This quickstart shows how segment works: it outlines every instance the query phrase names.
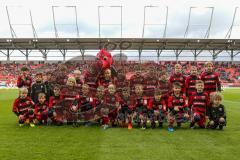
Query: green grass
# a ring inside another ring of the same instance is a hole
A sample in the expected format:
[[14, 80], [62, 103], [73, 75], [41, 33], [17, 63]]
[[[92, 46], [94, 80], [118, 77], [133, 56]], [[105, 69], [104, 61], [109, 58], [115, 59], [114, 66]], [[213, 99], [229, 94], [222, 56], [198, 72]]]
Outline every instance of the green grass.
[[193, 160], [197, 159], [201, 160], [205, 159], [212, 160], [224, 160], [228, 159], [235, 160], [239, 160], [240, 154], [240, 89], [227, 89], [224, 91], [225, 105], [227, 110], [228, 122], [227, 126], [224, 131], [212, 130], [189, 130], [186, 125], [183, 129], [176, 130], [174, 133], [167, 133], [166, 128], [153, 130], [149, 129], [143, 131], [138, 129], [134, 129], [130, 131], [126, 129], [115, 128], [104, 131], [98, 126], [73, 128], [70, 126], [41, 126], [33, 128], [26, 127], [20, 128], [17, 125], [17, 117], [11, 112], [13, 100], [17, 95], [17, 90], [0, 90], [0, 160], [15, 160], [13, 159], [24, 160], [29, 159], [34, 160], [73, 159], [91, 159], [104, 160], [151, 159], [174, 160], [178, 159]]

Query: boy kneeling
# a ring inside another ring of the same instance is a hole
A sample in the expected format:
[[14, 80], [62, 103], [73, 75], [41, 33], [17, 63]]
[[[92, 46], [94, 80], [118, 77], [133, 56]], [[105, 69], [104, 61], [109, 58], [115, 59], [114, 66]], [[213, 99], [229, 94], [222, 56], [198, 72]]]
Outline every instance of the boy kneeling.
[[32, 127], [36, 126], [33, 124], [34, 112], [33, 108], [34, 104], [34, 103], [31, 99], [31, 98], [27, 96], [28, 94], [28, 89], [24, 87], [23, 87], [19, 89], [19, 97], [16, 99], [15, 100], [13, 106], [13, 110], [12, 110], [18, 117], [19, 121], [19, 125], [21, 128], [24, 124], [28, 124], [29, 123], [31, 127]]
[[216, 92], [213, 95], [213, 103], [211, 107], [209, 109], [209, 119], [208, 128], [215, 129], [216, 129], [218, 126], [221, 131], [225, 125], [226, 127], [226, 115], [225, 108], [223, 104], [221, 104], [222, 99], [222, 95], [220, 93]]

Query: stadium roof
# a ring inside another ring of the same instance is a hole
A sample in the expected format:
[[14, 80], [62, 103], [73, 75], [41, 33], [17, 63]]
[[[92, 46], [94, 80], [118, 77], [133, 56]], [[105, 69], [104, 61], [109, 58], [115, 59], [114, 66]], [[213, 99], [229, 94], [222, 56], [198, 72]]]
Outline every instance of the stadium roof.
[[240, 29], [240, 3], [235, 0], [185, 0], [181, 1], [177, 0], [141, 0], [121, 0], [117, 1], [113, 0], [92, 0], [88, 1], [74, 0], [43, 0], [39, 1], [25, 0], [20, 1], [16, 0], [2, 0], [0, 6], [0, 19], [1, 23], [0, 32], [0, 60], [17, 60], [24, 59], [28, 60], [28, 56], [31, 60], [48, 60], [52, 58], [54, 60], [65, 60], [65, 57], [70, 58], [81, 55], [94, 54], [101, 48], [105, 47], [118, 55], [123, 49], [127, 56], [155, 57], [163, 56], [175, 58], [186, 56], [191, 58], [193, 52], [194, 60], [196, 56], [208, 57], [210, 56], [214, 59], [217, 55], [222, 56], [222, 60], [231, 57], [231, 60], [240, 60], [239, 49]]
[[97, 50], [102, 48], [106, 48], [110, 50], [115, 50], [113, 49], [122, 50], [156, 50], [240, 50], [240, 39], [202, 39], [168, 38], [40, 38], [36, 39], [28, 38], [18, 38], [12, 39], [2, 38], [0, 41], [0, 49], [12, 49], [10, 50], [18, 49], [41, 50], [41, 49], [52, 50], [58, 50], [62, 49], [73, 50]]

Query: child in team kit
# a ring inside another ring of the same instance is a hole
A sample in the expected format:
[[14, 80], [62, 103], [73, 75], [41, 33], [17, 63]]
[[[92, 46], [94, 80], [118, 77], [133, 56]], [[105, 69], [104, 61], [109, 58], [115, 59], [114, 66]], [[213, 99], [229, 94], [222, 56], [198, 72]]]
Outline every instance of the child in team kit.
[[127, 126], [129, 128], [127, 129], [132, 129], [132, 106], [130, 94], [130, 88], [128, 87], [124, 87], [126, 88], [122, 88], [122, 93], [119, 101], [120, 105], [120, 107], [118, 111], [118, 124], [121, 126], [119, 127], [123, 127]]
[[133, 109], [134, 113], [133, 118], [134, 118], [136, 123], [137, 123], [137, 127], [141, 127], [141, 129], [146, 129], [147, 127], [147, 119], [148, 117], [147, 110], [148, 112], [147, 107], [147, 99], [143, 94], [143, 85], [139, 84], [136, 84], [135, 87], [135, 91], [134, 89], [135, 94], [134, 103], [134, 107]]
[[92, 122], [88, 121], [94, 118], [93, 113], [94, 113], [93, 100], [92, 96], [90, 96], [89, 90], [89, 86], [88, 84], [84, 84], [83, 83], [81, 93], [83, 94], [81, 94], [78, 102], [78, 106], [80, 113], [81, 113], [79, 118], [84, 120], [85, 127], [86, 126], [88, 126], [92, 124], [90, 123]]
[[94, 120], [98, 120], [97, 121], [101, 123], [100, 120], [101, 122], [101, 119], [102, 115], [101, 110], [103, 107], [104, 100], [105, 90], [103, 86], [98, 86], [97, 88], [95, 97], [93, 99], [94, 116]]
[[204, 91], [204, 82], [201, 80], [197, 80], [196, 83], [196, 92], [193, 94], [191, 96], [189, 100], [189, 105], [191, 109], [191, 121], [190, 128], [194, 128], [195, 127], [195, 123], [199, 123], [198, 124], [200, 128], [205, 128], [206, 116], [208, 115], [206, 114], [209, 108], [209, 97], [207, 93], [205, 92]]
[[49, 114], [51, 119], [54, 124], [58, 125], [62, 125], [63, 123], [63, 106], [61, 106], [60, 101], [61, 103], [60, 96], [60, 85], [54, 85], [53, 89], [54, 95], [49, 98], [49, 108], [50, 114]]
[[115, 85], [110, 83], [108, 87], [108, 94], [105, 96], [104, 101], [104, 107], [102, 109], [103, 120], [102, 121], [103, 125], [103, 129], [107, 129], [109, 126], [110, 124], [112, 127], [116, 126], [117, 110], [119, 106], [119, 98], [116, 92], [116, 87]]
[[176, 120], [177, 124], [178, 129], [184, 121], [185, 123], [186, 121], [189, 117], [188, 112], [188, 108], [186, 102], [186, 98], [185, 96], [181, 94], [181, 84], [177, 82], [173, 84], [173, 95], [168, 97], [168, 131], [170, 132], [174, 132], [173, 125]]
[[32, 79], [32, 78], [29, 73], [29, 69], [26, 67], [22, 67], [21, 70], [19, 77], [18, 75], [17, 84], [18, 88], [24, 87], [28, 89], [28, 95], [29, 97], [31, 93]]
[[191, 66], [190, 70], [190, 74], [186, 79], [185, 84], [186, 92], [186, 96], [189, 97], [196, 92], [196, 81], [199, 80], [200, 80], [200, 78], [198, 74], [197, 67], [195, 66]]
[[209, 119], [208, 128], [215, 129], [216, 129], [218, 126], [221, 131], [225, 125], [226, 127], [226, 111], [224, 105], [222, 103], [222, 98], [223, 100], [222, 96], [219, 92], [215, 92], [213, 96], [213, 102], [210, 108], [209, 109]]
[[34, 127], [35, 126], [33, 122], [34, 116], [34, 103], [31, 99], [31, 98], [27, 96], [28, 94], [28, 89], [24, 87], [23, 87], [19, 89], [19, 97], [15, 99], [12, 110], [18, 117], [19, 126], [21, 127], [25, 124], [30, 124], [30, 127]]
[[174, 67], [174, 73], [170, 76], [169, 80], [172, 85], [176, 82], [177, 82], [180, 84], [181, 90], [181, 92], [184, 96], [185, 94], [185, 79], [186, 79], [184, 75], [182, 73], [182, 66], [180, 64], [176, 64]]
[[211, 92], [221, 91], [221, 85], [219, 75], [219, 74], [213, 71], [214, 67], [212, 62], [206, 62], [205, 65], [205, 70], [201, 75], [201, 79], [204, 83], [204, 90], [209, 96]]
[[36, 122], [34, 123], [39, 124], [47, 124], [49, 109], [49, 105], [47, 101], [46, 100], [46, 95], [43, 93], [39, 93], [38, 98], [38, 102], [39, 103], [35, 104], [34, 114], [36, 119]]
[[64, 107], [64, 121], [67, 121], [67, 124], [72, 125], [77, 127], [78, 125], [77, 120], [78, 114], [77, 112], [79, 108], [78, 103], [78, 101], [80, 97], [79, 92], [76, 87], [76, 79], [73, 77], [69, 77], [66, 83], [66, 87], [62, 88], [60, 95], [60, 99], [63, 101]]
[[154, 98], [151, 98], [148, 102], [148, 112], [150, 119], [151, 123], [151, 127], [154, 128], [156, 127], [156, 125], [155, 121], [157, 120], [159, 124], [160, 129], [161, 128], [163, 127], [163, 123], [166, 118], [167, 114], [166, 110], [167, 110], [165, 101], [162, 97], [162, 93], [159, 89], [155, 89]]

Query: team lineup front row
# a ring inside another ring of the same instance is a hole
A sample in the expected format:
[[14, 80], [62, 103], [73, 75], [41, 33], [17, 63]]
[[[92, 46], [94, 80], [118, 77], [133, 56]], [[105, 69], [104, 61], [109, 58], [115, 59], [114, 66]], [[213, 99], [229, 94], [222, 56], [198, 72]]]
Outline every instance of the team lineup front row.
[[18, 117], [19, 126], [23, 126], [25, 124], [29, 124], [32, 128], [36, 125], [53, 124], [57, 125], [70, 124], [77, 126], [79, 125], [79, 121], [83, 121], [85, 125], [90, 125], [93, 121], [102, 125], [103, 129], [116, 126], [125, 127], [131, 130], [133, 126], [143, 129], [147, 128], [150, 121], [150, 128], [156, 128], [158, 122], [158, 127], [162, 128], [164, 123], [168, 123], [168, 131], [173, 133], [175, 122], [177, 128], [180, 128], [182, 123], [190, 122], [190, 128], [195, 128], [195, 123], [201, 128], [217, 129], [218, 127], [221, 131], [225, 125], [226, 127], [226, 114], [224, 105], [222, 103], [222, 96], [220, 92], [207, 92], [205, 91], [207, 83], [216, 83], [210, 79], [215, 77], [210, 74], [206, 73], [208, 80], [195, 80], [191, 86], [195, 91], [186, 97], [182, 90], [182, 84], [179, 82], [173, 82], [171, 94], [167, 95], [159, 88], [152, 90], [155, 93], [151, 97], [143, 95], [144, 89], [143, 84], [135, 84], [133, 94], [130, 87], [123, 87], [120, 93], [117, 93], [117, 89], [115, 85], [110, 82], [107, 88], [100, 86], [97, 87], [95, 96], [89, 95], [90, 89], [89, 84], [83, 83], [81, 86], [81, 91], [75, 91], [76, 81], [75, 77], [69, 77], [67, 80], [66, 87], [61, 87], [58, 85], [53, 85], [53, 94], [47, 102], [45, 93], [39, 93], [37, 96], [37, 102], [34, 103], [32, 99], [28, 95], [28, 88], [24, 87], [19, 89], [19, 97], [14, 102], [13, 107], [13, 111]]

